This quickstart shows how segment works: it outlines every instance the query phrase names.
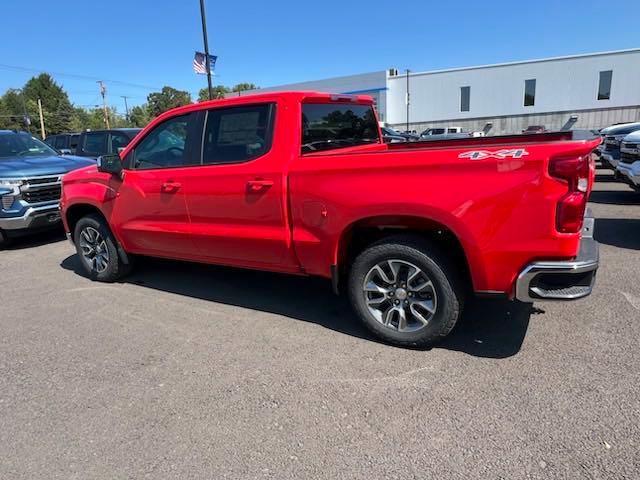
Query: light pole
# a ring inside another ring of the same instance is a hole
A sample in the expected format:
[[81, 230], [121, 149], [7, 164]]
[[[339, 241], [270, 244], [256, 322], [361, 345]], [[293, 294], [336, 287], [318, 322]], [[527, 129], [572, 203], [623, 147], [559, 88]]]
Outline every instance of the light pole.
[[208, 92], [209, 100], [213, 100], [212, 85], [211, 74], [210, 59], [208, 45], [208, 39], [206, 25], [206, 20], [205, 7], [204, 0], [200, 0], [201, 19], [203, 35], [205, 59], [207, 72]]
[[406, 69], [406, 132], [409, 133], [409, 119], [410, 101], [409, 80], [410, 69]]
[[128, 123], [129, 120], [129, 112], [127, 100], [130, 97], [126, 96], [121, 96], [124, 100], [126, 115], [126, 119]]

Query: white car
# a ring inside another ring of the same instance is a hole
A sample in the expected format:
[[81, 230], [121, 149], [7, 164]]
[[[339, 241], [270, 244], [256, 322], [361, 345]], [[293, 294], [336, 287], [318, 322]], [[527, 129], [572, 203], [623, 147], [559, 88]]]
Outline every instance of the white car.
[[620, 150], [620, 160], [616, 166], [616, 170], [622, 179], [636, 189], [640, 189], [640, 130], [625, 136], [621, 143]]

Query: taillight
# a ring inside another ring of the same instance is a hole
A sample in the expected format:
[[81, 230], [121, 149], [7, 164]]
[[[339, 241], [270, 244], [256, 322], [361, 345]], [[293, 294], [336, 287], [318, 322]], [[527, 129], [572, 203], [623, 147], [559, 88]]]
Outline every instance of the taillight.
[[553, 177], [566, 182], [568, 187], [568, 192], [559, 200], [556, 210], [556, 228], [559, 232], [566, 233], [576, 233], [581, 230], [587, 201], [590, 175], [590, 169], [589, 154], [581, 157], [557, 158], [550, 160], [549, 167], [549, 174]]

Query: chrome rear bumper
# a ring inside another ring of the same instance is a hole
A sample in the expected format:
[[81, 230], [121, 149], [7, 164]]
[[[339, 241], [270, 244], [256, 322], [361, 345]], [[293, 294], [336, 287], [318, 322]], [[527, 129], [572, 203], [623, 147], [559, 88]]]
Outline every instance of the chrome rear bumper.
[[516, 299], [528, 303], [536, 301], [553, 300], [574, 300], [588, 296], [592, 291], [595, 281], [596, 272], [599, 264], [599, 251], [598, 244], [593, 237], [595, 219], [589, 215], [585, 217], [579, 253], [575, 260], [563, 261], [542, 261], [531, 263], [521, 272], [516, 281]]

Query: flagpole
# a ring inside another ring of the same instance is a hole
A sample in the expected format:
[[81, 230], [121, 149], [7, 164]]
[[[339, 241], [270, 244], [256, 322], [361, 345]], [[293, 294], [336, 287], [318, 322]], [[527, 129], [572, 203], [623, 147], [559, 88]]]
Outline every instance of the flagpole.
[[213, 99], [212, 85], [211, 72], [210, 59], [208, 45], [208, 39], [206, 25], [206, 20], [204, 0], [200, 0], [200, 4], [202, 27], [203, 35], [206, 66], [207, 73], [208, 89], [209, 100]]

